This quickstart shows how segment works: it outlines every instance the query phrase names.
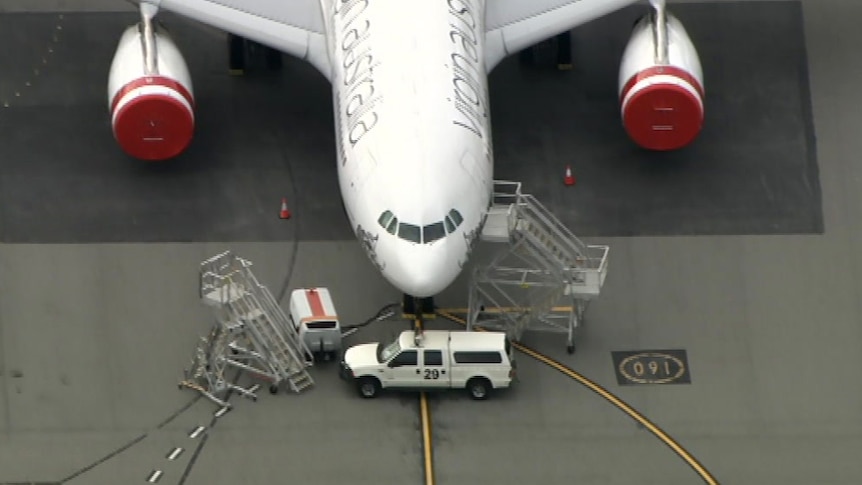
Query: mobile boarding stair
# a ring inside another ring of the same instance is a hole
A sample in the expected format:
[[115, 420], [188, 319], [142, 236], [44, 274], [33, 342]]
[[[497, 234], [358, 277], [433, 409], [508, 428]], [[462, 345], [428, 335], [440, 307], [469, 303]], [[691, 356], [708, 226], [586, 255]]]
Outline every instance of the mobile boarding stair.
[[599, 296], [607, 273], [609, 246], [587, 245], [577, 238], [551, 213], [531, 195], [521, 193], [521, 182], [495, 181], [493, 203], [482, 230], [481, 239], [488, 242], [508, 243], [508, 248], [502, 251], [486, 265], [479, 265], [474, 270], [470, 287], [467, 326], [468, 330], [478, 323], [483, 327], [504, 330], [515, 340], [519, 340], [525, 330], [548, 330], [567, 334], [567, 352], [574, 352], [574, 332], [583, 321], [588, 303]]
[[225, 409], [231, 406], [221, 397], [229, 388], [256, 401], [258, 385], [245, 389], [230, 383], [224, 373], [230, 368], [238, 369], [268, 382], [270, 392], [276, 394], [284, 381], [292, 392], [300, 393], [315, 383], [306, 369], [313, 364], [310, 352], [268, 289], [259, 283], [251, 271], [252, 263], [227, 251], [201, 263], [200, 276], [200, 295], [203, 302], [214, 309], [217, 322], [207, 338], [201, 338], [190, 366], [179, 386], [196, 390]]

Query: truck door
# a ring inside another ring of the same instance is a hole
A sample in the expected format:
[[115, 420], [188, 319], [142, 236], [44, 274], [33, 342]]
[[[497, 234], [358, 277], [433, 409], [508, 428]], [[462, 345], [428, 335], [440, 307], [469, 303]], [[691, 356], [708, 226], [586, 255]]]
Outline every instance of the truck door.
[[423, 384], [418, 363], [418, 354], [417, 350], [409, 349], [411, 350], [404, 350], [390, 360], [384, 373], [387, 387], [418, 387]]
[[422, 351], [423, 353], [423, 364], [421, 368], [422, 387], [449, 387], [449, 376], [447, 372], [444, 357], [444, 353], [440, 350], [432, 350], [426, 349]]

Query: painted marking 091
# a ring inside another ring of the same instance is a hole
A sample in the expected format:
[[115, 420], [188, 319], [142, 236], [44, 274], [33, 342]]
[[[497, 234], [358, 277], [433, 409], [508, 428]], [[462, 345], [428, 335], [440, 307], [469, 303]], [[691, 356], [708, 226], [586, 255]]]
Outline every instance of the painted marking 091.
[[691, 384], [691, 379], [685, 350], [641, 350], [639, 351], [613, 351], [612, 356], [618, 385], [657, 384]]

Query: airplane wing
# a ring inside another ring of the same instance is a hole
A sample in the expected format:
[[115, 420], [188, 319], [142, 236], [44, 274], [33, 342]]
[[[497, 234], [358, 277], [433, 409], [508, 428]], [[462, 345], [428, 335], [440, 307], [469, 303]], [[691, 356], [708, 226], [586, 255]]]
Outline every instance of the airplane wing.
[[487, 0], [486, 5], [486, 44], [486, 71], [490, 72], [502, 59], [509, 55], [587, 22], [634, 3], [639, 0]]
[[325, 48], [324, 24], [319, 0], [148, 0], [163, 9], [268, 46], [309, 62], [329, 78], [330, 68]]

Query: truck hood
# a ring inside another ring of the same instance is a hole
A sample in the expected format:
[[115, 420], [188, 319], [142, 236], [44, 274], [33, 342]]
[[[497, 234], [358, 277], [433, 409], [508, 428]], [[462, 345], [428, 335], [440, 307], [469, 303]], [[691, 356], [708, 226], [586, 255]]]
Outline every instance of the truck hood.
[[367, 343], [350, 347], [350, 348], [345, 351], [343, 358], [344, 362], [352, 369], [371, 366], [375, 366], [379, 365], [376, 354], [377, 352], [378, 343]]

